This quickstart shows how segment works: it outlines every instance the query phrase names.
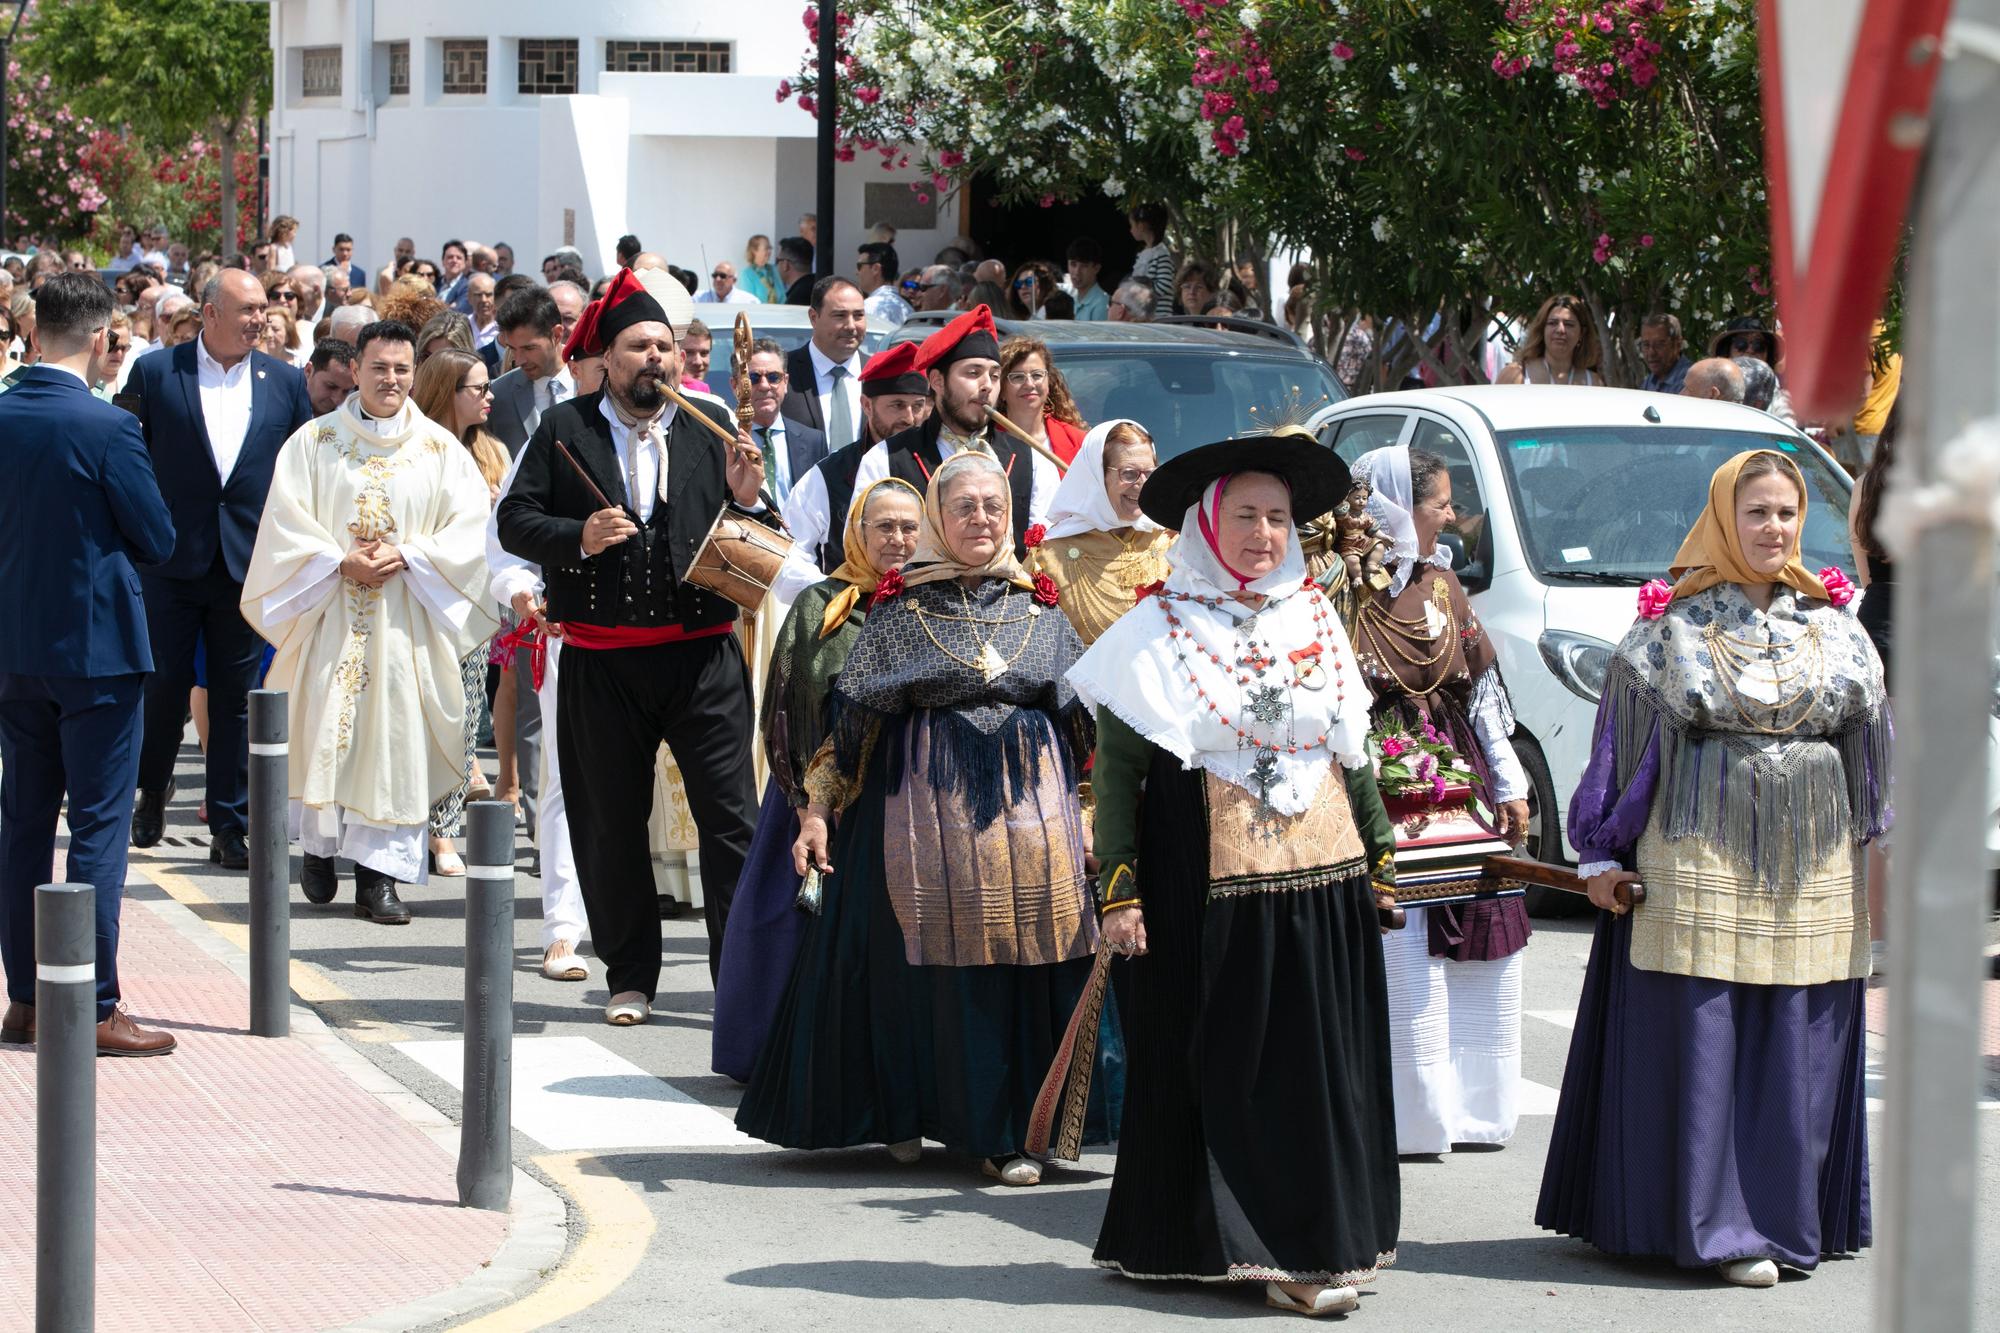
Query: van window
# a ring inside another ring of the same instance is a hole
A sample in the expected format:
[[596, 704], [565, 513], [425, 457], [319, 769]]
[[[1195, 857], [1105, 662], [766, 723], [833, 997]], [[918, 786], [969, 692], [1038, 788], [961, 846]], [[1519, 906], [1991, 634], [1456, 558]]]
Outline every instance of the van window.
[[1403, 413], [1373, 413], [1348, 416], [1335, 423], [1335, 432], [1329, 442], [1341, 458], [1350, 465], [1363, 454], [1375, 449], [1395, 445], [1400, 440], [1408, 418]]
[[1435, 418], [1419, 415], [1410, 445], [1413, 450], [1420, 450], [1442, 457], [1450, 476], [1456, 516], [1450, 529], [1463, 539], [1468, 551], [1475, 549], [1482, 533], [1487, 506], [1470, 451], [1456, 429]]

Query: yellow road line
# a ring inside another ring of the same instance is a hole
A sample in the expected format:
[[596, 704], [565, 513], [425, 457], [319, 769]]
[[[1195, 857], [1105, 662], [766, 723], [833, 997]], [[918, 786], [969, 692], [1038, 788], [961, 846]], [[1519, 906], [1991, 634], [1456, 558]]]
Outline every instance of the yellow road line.
[[509, 1333], [542, 1328], [584, 1310], [619, 1288], [638, 1268], [657, 1224], [643, 1198], [624, 1182], [614, 1177], [600, 1160], [584, 1152], [542, 1156], [532, 1159], [581, 1210], [587, 1228], [572, 1254], [543, 1285], [517, 1301], [457, 1327], [460, 1333]]
[[[371, 1008], [342, 989], [325, 972], [295, 957], [289, 961], [289, 989], [298, 999], [322, 1009], [322, 1017], [332, 1026], [363, 1042], [391, 1042], [409, 1040], [414, 1034], [376, 1015]], [[195, 912], [197, 918], [240, 951], [249, 952], [249, 928], [240, 922], [213, 919], [195, 908], [216, 906], [216, 902], [187, 877], [149, 862], [136, 854], [128, 864], [182, 905]]]

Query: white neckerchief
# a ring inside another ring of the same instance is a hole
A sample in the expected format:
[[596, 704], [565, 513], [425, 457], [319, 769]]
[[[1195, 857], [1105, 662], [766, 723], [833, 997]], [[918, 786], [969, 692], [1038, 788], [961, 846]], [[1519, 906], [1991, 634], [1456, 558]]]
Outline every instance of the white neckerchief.
[[1387, 596], [1394, 599], [1406, 588], [1419, 564], [1449, 570], [1451, 562], [1450, 550], [1438, 544], [1429, 555], [1420, 555], [1413, 515], [1413, 487], [1410, 464], [1410, 449], [1406, 446], [1391, 446], [1366, 452], [1355, 461], [1351, 470], [1353, 478], [1366, 482], [1371, 488], [1368, 509], [1392, 540], [1384, 561], [1392, 576]]
[[[1348, 769], [1367, 763], [1368, 692], [1339, 617], [1305, 576], [1295, 528], [1280, 568], [1248, 585], [1270, 598], [1256, 613], [1228, 596], [1237, 587], [1200, 534], [1198, 505], [1190, 507], [1168, 559], [1173, 567], [1165, 586], [1184, 598], [1149, 597], [1109, 626], [1066, 676], [1088, 703], [1108, 709], [1161, 749], [1255, 796], [1262, 795], [1279, 815], [1296, 815], [1308, 809], [1336, 758]], [[1252, 641], [1276, 661], [1247, 686], [1212, 661], [1201, 648], [1232, 664]], [[1237, 727], [1263, 742], [1302, 747], [1296, 752], [1279, 749], [1269, 790], [1253, 776], [1262, 752], [1238, 739]], [[1315, 691], [1297, 683], [1298, 668], [1289, 655], [1317, 642], [1325, 686]], [[1251, 692], [1274, 686], [1287, 705], [1275, 721], [1260, 720], [1252, 711]], [[1185, 639], [1169, 637], [1169, 610]], [[1325, 745], [1310, 744], [1324, 732]]]
[[628, 424], [620, 417], [608, 392], [601, 396], [600, 412], [609, 424], [615, 453], [631, 506], [642, 524], [649, 521], [656, 503], [666, 500], [668, 479], [665, 441], [677, 408], [670, 402], [657, 417], [648, 422]]
[[1158, 525], [1143, 515], [1132, 521], [1122, 519], [1107, 493], [1104, 477], [1104, 456], [1106, 441], [1113, 428], [1122, 425], [1140, 425], [1128, 419], [1115, 419], [1101, 423], [1088, 432], [1051, 500], [1046, 524], [1048, 540], [1095, 532], [1131, 528], [1141, 532], [1157, 531]]

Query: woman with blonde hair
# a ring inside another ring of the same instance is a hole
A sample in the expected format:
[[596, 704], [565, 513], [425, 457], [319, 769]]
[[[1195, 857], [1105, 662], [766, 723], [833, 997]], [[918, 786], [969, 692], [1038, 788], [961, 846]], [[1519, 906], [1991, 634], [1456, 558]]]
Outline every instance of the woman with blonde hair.
[[178, 311], [167, 319], [158, 330], [158, 339], [160, 347], [173, 347], [191, 341], [200, 334], [202, 323], [200, 306], [188, 306]]
[[1499, 371], [1497, 384], [1546, 384], [1602, 386], [1606, 383], [1600, 368], [1601, 347], [1597, 329], [1586, 303], [1580, 297], [1561, 293], [1546, 300], [1535, 315], [1513, 363]]
[[404, 323], [414, 329], [424, 329], [435, 316], [449, 309], [421, 279], [398, 279], [387, 295], [375, 303], [379, 319], [386, 321], [392, 320]]
[[1001, 391], [998, 410], [1068, 464], [1076, 455], [1084, 440], [1085, 424], [1045, 343], [1031, 337], [1010, 338], [1001, 348]]
[[[510, 461], [502, 444], [484, 427], [493, 406], [488, 372], [483, 360], [471, 352], [453, 348], [433, 353], [417, 370], [410, 397], [420, 412], [453, 433], [465, 445], [489, 488], [490, 499], [496, 499]], [[461, 663], [465, 701], [464, 762], [465, 782], [433, 807], [430, 820], [432, 869], [437, 875], [464, 876], [464, 866], [451, 841], [463, 831], [465, 801], [475, 791], [491, 791], [476, 758], [491, 641], [468, 653]], [[502, 783], [507, 786], [508, 768], [512, 761], [513, 718], [500, 716], [497, 708], [494, 725], [496, 747], [501, 751]], [[512, 693], [504, 690], [497, 696], [511, 707]]]
[[782, 301], [785, 287], [773, 261], [772, 243], [767, 235], [757, 234], [750, 237], [746, 245], [743, 264], [739, 276], [739, 286], [762, 302], [768, 304]]
[[430, 358], [445, 350], [457, 350], [477, 355], [471, 323], [464, 315], [442, 309], [421, 326], [416, 343], [416, 366], [420, 370]]
[[288, 364], [294, 364], [299, 343], [296, 325], [290, 310], [282, 306], [273, 305], [266, 309], [264, 330], [259, 347], [267, 354]]

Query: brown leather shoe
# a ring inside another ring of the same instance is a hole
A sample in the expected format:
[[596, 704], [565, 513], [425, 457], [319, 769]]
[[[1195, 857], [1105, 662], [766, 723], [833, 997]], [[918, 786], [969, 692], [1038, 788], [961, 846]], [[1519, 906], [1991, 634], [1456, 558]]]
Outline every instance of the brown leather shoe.
[[34, 1005], [10, 1001], [6, 1007], [4, 1018], [0, 1018], [0, 1042], [11, 1044], [32, 1044], [35, 1039], [35, 1028], [36, 1010]]
[[121, 1007], [115, 1009], [111, 1016], [97, 1025], [97, 1051], [100, 1056], [139, 1057], [163, 1055], [174, 1050], [178, 1042], [171, 1033], [140, 1028]]

